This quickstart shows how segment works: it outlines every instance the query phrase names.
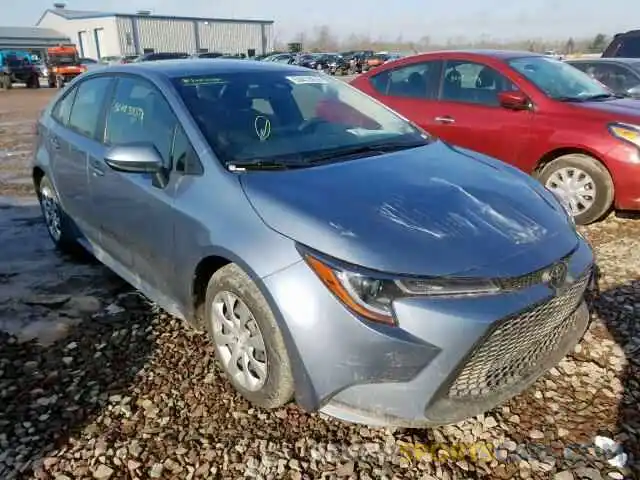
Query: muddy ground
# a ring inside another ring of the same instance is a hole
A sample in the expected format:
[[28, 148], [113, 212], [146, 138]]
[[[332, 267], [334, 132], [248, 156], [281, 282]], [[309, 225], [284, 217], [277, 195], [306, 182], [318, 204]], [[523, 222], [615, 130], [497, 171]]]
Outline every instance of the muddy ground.
[[[153, 307], [108, 270], [90, 259], [73, 261], [55, 252], [46, 234], [30, 181], [29, 162], [33, 144], [33, 126], [38, 114], [55, 91], [18, 89], [0, 92], [0, 479], [31, 478], [66, 480], [73, 478], [236, 478], [247, 475], [257, 478], [447, 478], [632, 478], [638, 474], [640, 435], [640, 247], [640, 219], [611, 216], [608, 220], [581, 230], [593, 241], [603, 272], [602, 295], [590, 303], [595, 322], [575, 352], [526, 392], [490, 413], [452, 427], [411, 431], [362, 428], [304, 413], [293, 405], [270, 413], [252, 409], [231, 390], [214, 365], [211, 347], [201, 335], [194, 334]], [[401, 441], [453, 452], [462, 444], [469, 446], [478, 441], [500, 443], [513, 461], [482, 463], [465, 455], [437, 461], [428, 455], [421, 461], [397, 453]], [[600, 433], [617, 440], [628, 457], [619, 467], [594, 453], [593, 440]]]

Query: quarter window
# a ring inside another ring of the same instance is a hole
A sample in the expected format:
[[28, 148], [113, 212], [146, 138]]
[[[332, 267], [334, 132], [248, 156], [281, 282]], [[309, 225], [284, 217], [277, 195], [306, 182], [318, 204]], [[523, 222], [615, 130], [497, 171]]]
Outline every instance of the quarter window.
[[69, 92], [61, 99], [57, 103], [54, 108], [52, 112], [52, 117], [57, 121], [63, 125], [67, 126], [69, 119], [75, 96], [77, 92], [77, 88], [73, 88], [73, 90]]
[[95, 138], [98, 125], [100, 121], [102, 106], [106, 96], [111, 79], [110, 77], [99, 77], [84, 81], [78, 86], [68, 122], [70, 128], [79, 133], [90, 138]]
[[109, 145], [124, 145], [134, 143], [146, 142], [154, 145], [165, 162], [165, 166], [171, 168], [171, 161], [170, 157], [174, 131], [178, 121], [171, 108], [160, 92], [150, 83], [141, 79], [129, 77], [119, 78], [107, 115], [105, 141]]
[[505, 91], [514, 91], [518, 89], [509, 80], [492, 68], [479, 63], [462, 61], [448, 61], [444, 73], [441, 100], [446, 101], [462, 102], [490, 106], [500, 106], [498, 94]]
[[372, 77], [371, 82], [374, 88], [382, 94], [390, 96], [420, 99], [436, 99], [438, 95], [440, 76], [442, 65], [442, 61], [431, 61], [412, 64], [385, 71]]

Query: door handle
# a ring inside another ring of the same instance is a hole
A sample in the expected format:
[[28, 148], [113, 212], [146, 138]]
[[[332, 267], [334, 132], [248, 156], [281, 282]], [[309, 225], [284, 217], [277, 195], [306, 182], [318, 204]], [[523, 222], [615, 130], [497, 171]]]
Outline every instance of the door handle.
[[439, 117], [435, 117], [434, 120], [439, 123], [446, 124], [451, 124], [455, 123], [455, 119], [453, 117], [449, 116], [437, 116]]
[[91, 158], [89, 162], [91, 170], [94, 176], [104, 176], [105, 174], [105, 170], [106, 170], [103, 163], [99, 160], [95, 158]]
[[50, 142], [53, 148], [53, 149], [58, 150], [61, 148], [60, 145], [59, 139], [54, 135], [52, 135], [48, 138], [50, 138]]

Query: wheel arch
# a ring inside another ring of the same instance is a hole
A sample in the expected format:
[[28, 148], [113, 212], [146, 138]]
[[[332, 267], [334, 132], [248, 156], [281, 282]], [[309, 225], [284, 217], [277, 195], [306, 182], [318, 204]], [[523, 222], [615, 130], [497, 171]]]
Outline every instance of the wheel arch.
[[544, 168], [545, 167], [554, 160], [560, 157], [571, 154], [577, 154], [588, 155], [601, 164], [608, 172], [611, 176], [611, 172], [601, 157], [596, 153], [586, 148], [580, 147], [559, 147], [544, 154], [539, 160], [532, 173], [537, 178]]
[[221, 268], [232, 263], [236, 264], [250, 277], [266, 300], [272, 312], [281, 331], [290, 360], [294, 381], [295, 398], [299, 405], [306, 410], [313, 410], [316, 406], [314, 390], [290, 331], [274, 299], [266, 287], [262, 279], [244, 260], [234, 253], [224, 248], [212, 248], [198, 261], [193, 271], [190, 293], [193, 320], [197, 328], [206, 331], [203, 315], [205, 297], [208, 283], [212, 275]]

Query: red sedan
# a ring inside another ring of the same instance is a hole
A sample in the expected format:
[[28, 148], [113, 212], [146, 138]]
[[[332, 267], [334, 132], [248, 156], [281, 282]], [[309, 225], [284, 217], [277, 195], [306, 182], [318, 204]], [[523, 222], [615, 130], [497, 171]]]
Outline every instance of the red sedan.
[[558, 60], [529, 52], [499, 51], [449, 51], [416, 55], [385, 64], [355, 79], [351, 84], [400, 113], [429, 132], [452, 144], [497, 158], [533, 175], [558, 196], [572, 212], [577, 223], [587, 224], [602, 218], [612, 208], [624, 210], [640, 210], [640, 101], [617, 96], [603, 85], [572, 66]]

